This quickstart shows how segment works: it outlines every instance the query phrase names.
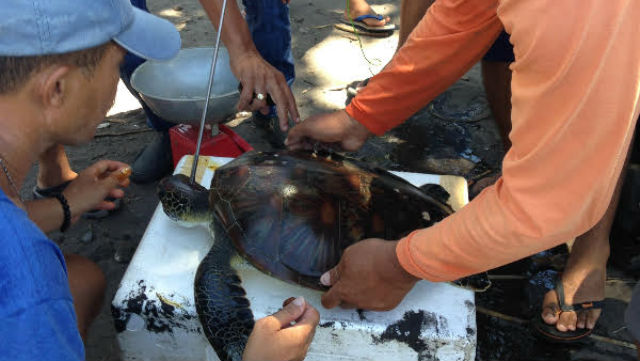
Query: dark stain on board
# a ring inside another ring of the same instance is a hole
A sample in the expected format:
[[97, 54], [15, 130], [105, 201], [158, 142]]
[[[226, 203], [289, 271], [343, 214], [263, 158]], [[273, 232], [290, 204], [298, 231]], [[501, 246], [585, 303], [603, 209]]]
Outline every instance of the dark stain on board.
[[145, 322], [145, 328], [149, 331], [157, 333], [167, 332], [172, 333], [174, 328], [181, 328], [188, 331], [196, 333], [201, 333], [200, 328], [191, 329], [185, 325], [184, 321], [189, 320], [193, 317], [189, 314], [176, 312], [175, 306], [168, 303], [163, 300], [150, 300], [147, 296], [147, 287], [144, 280], [139, 280], [137, 289], [130, 292], [127, 299], [122, 302], [121, 307], [117, 307], [112, 304], [111, 309], [115, 328], [118, 333], [125, 331], [132, 314], [139, 314]]
[[[421, 337], [424, 330], [429, 329], [434, 330], [436, 334], [442, 334], [448, 332], [448, 325], [445, 319], [431, 312], [427, 312], [423, 310], [411, 311], [405, 312], [402, 319], [388, 326], [384, 332], [378, 337], [372, 336], [375, 344], [393, 341], [404, 343], [416, 352], [419, 360], [434, 360], [437, 345], [429, 344]], [[438, 337], [433, 338], [438, 340]]]

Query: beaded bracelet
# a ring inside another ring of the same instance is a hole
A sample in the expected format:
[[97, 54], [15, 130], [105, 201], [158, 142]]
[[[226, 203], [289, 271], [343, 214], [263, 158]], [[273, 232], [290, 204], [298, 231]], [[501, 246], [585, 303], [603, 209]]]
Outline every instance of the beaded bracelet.
[[63, 207], [64, 219], [62, 225], [60, 228], [60, 232], [64, 232], [69, 228], [71, 221], [71, 215], [70, 208], [66, 199], [62, 193], [57, 193], [53, 196], [61, 203], [62, 209]]

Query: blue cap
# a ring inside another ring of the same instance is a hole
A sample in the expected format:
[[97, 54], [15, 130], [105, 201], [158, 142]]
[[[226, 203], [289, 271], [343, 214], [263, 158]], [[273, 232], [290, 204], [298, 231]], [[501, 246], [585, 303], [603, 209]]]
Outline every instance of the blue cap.
[[180, 48], [180, 36], [174, 25], [168, 21], [145, 12], [133, 7], [128, 0], [3, 0], [0, 18], [0, 56], [30, 56], [67, 53], [100, 45], [112, 40], [130, 52], [147, 59], [164, 60], [172, 58]]

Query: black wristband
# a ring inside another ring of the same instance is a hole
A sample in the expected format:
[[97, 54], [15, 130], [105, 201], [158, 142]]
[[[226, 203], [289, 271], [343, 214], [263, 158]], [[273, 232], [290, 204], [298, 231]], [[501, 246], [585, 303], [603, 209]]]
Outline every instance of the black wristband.
[[61, 204], [62, 208], [63, 208], [64, 218], [62, 225], [60, 228], [60, 232], [64, 232], [69, 228], [71, 221], [71, 215], [70, 208], [66, 199], [62, 193], [55, 193], [54, 196]]

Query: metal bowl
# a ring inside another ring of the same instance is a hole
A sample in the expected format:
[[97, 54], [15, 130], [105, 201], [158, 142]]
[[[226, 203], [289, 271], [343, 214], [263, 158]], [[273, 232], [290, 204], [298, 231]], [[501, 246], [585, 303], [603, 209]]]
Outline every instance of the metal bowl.
[[[205, 100], [214, 48], [208, 47], [203, 48], [188, 48], [180, 50], [177, 56], [170, 60], [162, 62], [154, 61], [148, 61], [139, 66], [133, 73], [131, 77], [131, 85], [155, 114], [170, 122], [190, 124], [199, 124], [205, 104]], [[232, 73], [229, 64], [229, 56], [226, 48], [220, 47], [218, 54], [216, 69], [206, 119], [206, 123], [212, 124], [221, 122], [236, 113], [236, 105], [239, 98], [238, 81]]]

